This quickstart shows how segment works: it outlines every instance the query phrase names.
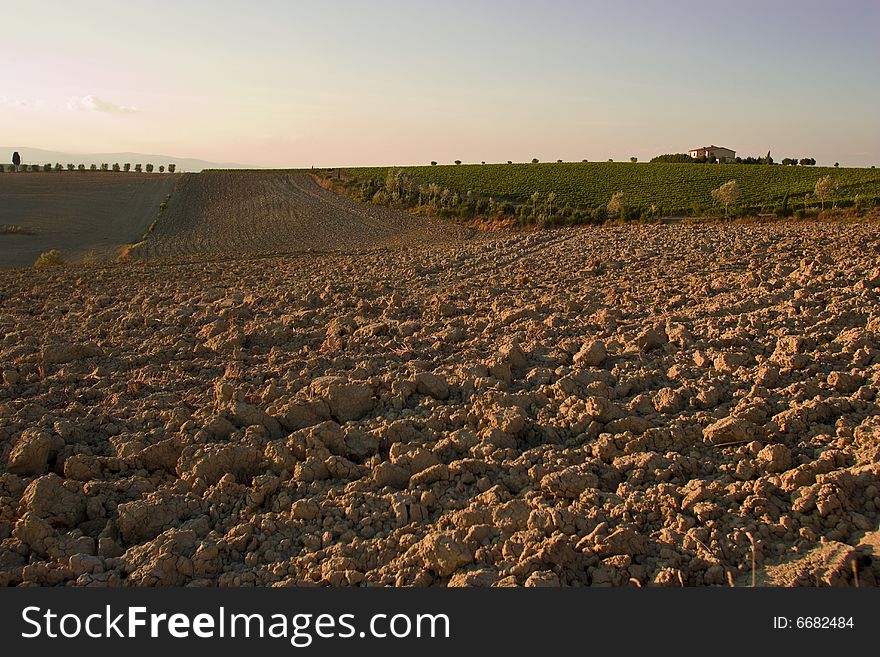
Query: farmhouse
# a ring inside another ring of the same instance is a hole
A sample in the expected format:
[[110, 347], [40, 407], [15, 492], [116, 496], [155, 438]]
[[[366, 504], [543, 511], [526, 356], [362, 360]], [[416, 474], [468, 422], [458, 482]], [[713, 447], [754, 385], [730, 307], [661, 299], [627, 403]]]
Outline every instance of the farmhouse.
[[714, 156], [718, 162], [727, 162], [735, 160], [735, 151], [722, 147], [720, 147], [713, 145], [693, 149], [688, 151], [689, 155], [694, 158], [702, 158], [704, 157], [710, 159]]

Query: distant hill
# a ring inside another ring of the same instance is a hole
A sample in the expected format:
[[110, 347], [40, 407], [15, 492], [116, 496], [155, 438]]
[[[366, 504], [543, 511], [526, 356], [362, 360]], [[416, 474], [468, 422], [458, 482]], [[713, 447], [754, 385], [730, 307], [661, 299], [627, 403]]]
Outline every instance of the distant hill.
[[0, 163], [11, 163], [13, 152], [17, 151], [21, 155], [23, 164], [31, 164], [60, 163], [64, 165], [69, 163], [86, 165], [107, 163], [111, 166], [115, 163], [123, 164], [127, 162], [133, 165], [151, 163], [157, 166], [172, 163], [176, 164], [178, 172], [197, 172], [207, 168], [257, 168], [252, 166], [235, 163], [220, 163], [191, 158], [184, 158], [167, 155], [124, 152], [120, 153], [99, 153], [83, 154], [69, 153], [19, 146], [12, 146], [4, 147], [0, 146]]

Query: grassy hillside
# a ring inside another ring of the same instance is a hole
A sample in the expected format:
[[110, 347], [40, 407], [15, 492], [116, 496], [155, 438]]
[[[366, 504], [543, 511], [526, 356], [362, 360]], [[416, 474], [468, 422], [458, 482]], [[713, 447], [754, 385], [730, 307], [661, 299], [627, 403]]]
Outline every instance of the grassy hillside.
[[[606, 204], [615, 192], [623, 191], [628, 205], [647, 209], [653, 204], [667, 214], [699, 212], [712, 207], [711, 191], [728, 180], [736, 179], [742, 193], [737, 206], [754, 211], [773, 210], [788, 192], [792, 209], [803, 207], [805, 195], [812, 194], [816, 181], [823, 176], [831, 175], [838, 187], [834, 200], [848, 205], [858, 194], [870, 203], [880, 201], [880, 170], [872, 169], [727, 164], [723, 165], [661, 163], [591, 163], [494, 164], [405, 167], [401, 169], [418, 185], [434, 183], [459, 195], [473, 194], [527, 204], [536, 191], [543, 198], [552, 192], [556, 194], [556, 203], [561, 206], [590, 208]], [[357, 179], [384, 181], [388, 167], [344, 169], [345, 173]], [[809, 202], [814, 206], [817, 202], [814, 196]]]

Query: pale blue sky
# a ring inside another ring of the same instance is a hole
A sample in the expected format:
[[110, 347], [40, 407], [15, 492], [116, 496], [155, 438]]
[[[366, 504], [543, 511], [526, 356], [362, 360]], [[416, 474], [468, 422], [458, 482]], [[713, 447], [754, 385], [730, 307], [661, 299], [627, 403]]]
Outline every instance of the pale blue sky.
[[5, 2], [0, 12], [4, 47], [0, 63], [0, 143], [70, 151], [143, 151], [270, 166], [389, 164], [464, 161], [623, 159], [636, 154], [640, 159], [710, 143], [734, 148], [743, 155], [806, 156], [850, 166], [880, 164], [880, 2], [873, 0], [727, 0], [493, 2], [488, 0], [333, 2], [267, 0], [108, 2], [93, 0], [43, 0], [39, 2]]

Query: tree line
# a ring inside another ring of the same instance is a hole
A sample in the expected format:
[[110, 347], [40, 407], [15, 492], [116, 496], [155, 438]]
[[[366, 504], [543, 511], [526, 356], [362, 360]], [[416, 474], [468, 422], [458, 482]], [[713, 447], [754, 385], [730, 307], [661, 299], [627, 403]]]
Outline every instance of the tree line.
[[[11, 164], [0, 164], [0, 173], [9, 172], [22, 172], [79, 171], [101, 171], [126, 172], [133, 171], [137, 173], [153, 173], [156, 169], [152, 163], [143, 164], [137, 163], [133, 165], [129, 163], [121, 164], [117, 163], [111, 164], [107, 163], [86, 165], [81, 163], [77, 165], [70, 163], [63, 165], [59, 163], [46, 163], [41, 165], [37, 164], [22, 164], [20, 153], [14, 152]], [[158, 166], [158, 173], [164, 173], [167, 168], [168, 173], [176, 173], [176, 163]]]
[[[665, 154], [657, 156], [651, 159], [650, 162], [677, 163], [714, 164], [719, 162], [715, 156], [695, 158], [686, 153], [676, 153], [674, 154]], [[769, 151], [765, 157], [736, 157], [732, 162], [738, 164], [775, 164], [774, 160]], [[795, 158], [784, 158], [780, 164], [794, 166], [798, 165], [805, 166], [815, 166], [816, 162], [815, 158], [805, 157], [799, 159]]]

